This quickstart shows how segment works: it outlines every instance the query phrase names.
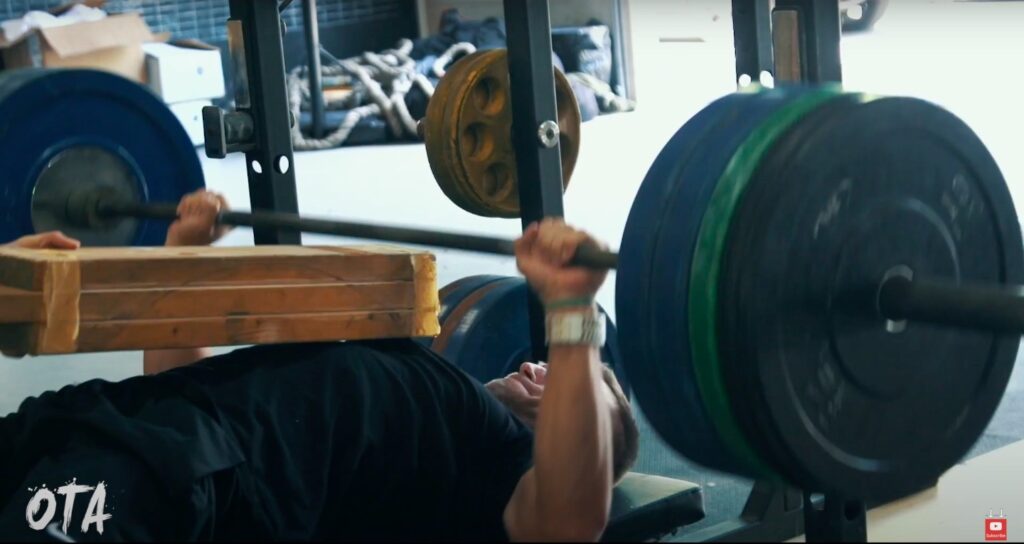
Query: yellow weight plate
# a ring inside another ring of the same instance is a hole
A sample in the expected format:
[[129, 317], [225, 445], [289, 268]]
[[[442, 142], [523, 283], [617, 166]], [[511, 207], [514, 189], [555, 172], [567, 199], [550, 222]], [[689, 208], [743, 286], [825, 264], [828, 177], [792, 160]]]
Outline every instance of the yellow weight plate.
[[[431, 168], [442, 191], [457, 205], [474, 214], [492, 217], [519, 217], [519, 209], [516, 164], [511, 134], [512, 120], [506, 50], [496, 49], [471, 54], [457, 62], [441, 81], [428, 105], [423, 132]], [[556, 69], [555, 75], [560, 151], [563, 175], [563, 188], [568, 185], [579, 152], [581, 119], [578, 105], [568, 79]]]

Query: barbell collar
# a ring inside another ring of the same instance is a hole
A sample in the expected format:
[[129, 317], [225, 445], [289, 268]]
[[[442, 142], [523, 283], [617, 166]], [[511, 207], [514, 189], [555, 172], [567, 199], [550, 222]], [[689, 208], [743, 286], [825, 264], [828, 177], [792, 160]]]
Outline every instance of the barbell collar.
[[955, 326], [964, 328], [1024, 334], [1024, 294], [1020, 287], [993, 287], [989, 286], [956, 284], [949, 281], [892, 276], [881, 284], [878, 294], [878, 308], [883, 317], [895, 321], [908, 320]]
[[254, 135], [256, 130], [253, 118], [248, 112], [242, 111], [227, 112], [215, 106], [205, 106], [202, 110], [202, 116], [204, 128], [205, 148], [207, 156], [211, 158], [225, 158], [228, 153], [252, 150], [255, 146]]

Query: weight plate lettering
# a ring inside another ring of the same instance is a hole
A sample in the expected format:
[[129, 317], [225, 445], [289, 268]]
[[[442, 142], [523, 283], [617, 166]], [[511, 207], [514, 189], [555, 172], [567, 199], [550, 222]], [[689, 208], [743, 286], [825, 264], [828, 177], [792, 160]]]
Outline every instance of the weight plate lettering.
[[750, 448], [739, 428], [729, 403], [729, 392], [725, 387], [718, 368], [716, 321], [714, 305], [717, 295], [717, 271], [720, 266], [721, 248], [735, 199], [742, 190], [742, 185], [730, 181], [743, 178], [734, 174], [736, 170], [757, 166], [744, 159], [751, 148], [766, 145], [771, 135], [766, 133], [767, 127], [779, 127], [795, 121], [822, 103], [834, 98], [835, 92], [822, 90], [799, 101], [783, 106], [766, 122], [757, 127], [737, 150], [715, 188], [703, 217], [692, 261], [690, 276], [691, 287], [683, 292], [689, 302], [688, 306], [691, 350], [696, 363], [693, 367], [702, 396], [709, 407], [709, 413], [722, 439], [750, 470], [763, 471], [759, 456]]
[[[767, 458], [776, 468], [795, 462], [793, 458], [782, 452], [778, 432], [765, 416], [761, 392], [750, 382], [753, 375], [745, 366], [725, 363], [742, 360], [738, 353], [744, 347], [735, 336], [729, 335], [730, 329], [727, 320], [730, 316], [721, 311], [714, 332], [719, 336], [718, 346], [717, 371], [725, 381], [726, 388], [730, 393], [729, 402], [732, 407], [732, 413], [748, 440], [762, 458]], [[812, 109], [788, 129], [790, 134], [812, 124], [815, 119], [837, 108], [846, 107], [849, 103], [863, 100], [862, 95], [848, 94], [839, 96]], [[742, 156], [743, 164], [760, 165], [776, 148], [770, 145], [756, 146], [756, 153]], [[778, 134], [785, 131], [792, 121], [788, 117], [777, 118], [762, 127], [761, 134]], [[732, 294], [724, 288], [723, 272], [720, 276], [718, 307], [725, 308]], [[739, 380], [747, 380], [749, 388], [738, 385]], [[773, 128], [772, 124], [781, 124], [783, 128]], [[728, 221], [729, 217], [722, 216], [721, 220]], [[720, 260], [728, 257], [720, 254]], [[781, 474], [788, 471], [777, 469]], [[746, 193], [740, 198], [749, 198]], [[755, 148], [752, 144], [745, 149]]]

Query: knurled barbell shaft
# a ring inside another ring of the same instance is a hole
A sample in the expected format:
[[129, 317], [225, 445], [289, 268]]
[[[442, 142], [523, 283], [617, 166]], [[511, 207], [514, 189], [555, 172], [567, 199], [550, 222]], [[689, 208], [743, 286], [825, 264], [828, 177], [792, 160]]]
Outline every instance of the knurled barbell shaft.
[[1024, 292], [1021, 287], [1013, 286], [994, 287], [990, 286], [957, 284], [949, 281], [916, 278], [912, 280], [902, 276], [894, 276], [884, 281], [879, 291], [879, 309], [884, 317], [894, 320], [921, 321], [967, 328], [1011, 332], [1024, 335]]
[[[514, 242], [507, 239], [457, 233], [324, 219], [310, 218], [288, 213], [261, 211], [248, 212], [222, 211], [217, 221], [224, 225], [253, 227], [257, 226], [301, 231], [305, 232], [444, 248], [502, 255], [515, 255]], [[101, 201], [97, 206], [100, 215], [110, 217], [128, 217], [173, 220], [177, 218], [176, 205]], [[571, 262], [577, 265], [600, 269], [613, 269], [617, 266], [618, 254], [588, 246], [581, 246]]]

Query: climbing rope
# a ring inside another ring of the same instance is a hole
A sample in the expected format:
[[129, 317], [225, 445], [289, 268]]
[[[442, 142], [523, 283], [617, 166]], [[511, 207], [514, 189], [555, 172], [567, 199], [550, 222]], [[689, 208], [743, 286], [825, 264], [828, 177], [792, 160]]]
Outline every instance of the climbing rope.
[[[303, 134], [299, 123], [293, 123], [291, 131], [293, 146], [298, 150], [313, 150], [337, 147], [346, 141], [357, 124], [366, 117], [381, 116], [385, 119], [392, 135], [397, 138], [412, 137], [417, 138], [417, 120], [411, 116], [404, 98], [414, 87], [418, 87], [428, 99], [434, 94], [434, 85], [428, 77], [418, 71], [416, 61], [409, 55], [413, 47], [412, 40], [401, 39], [396, 48], [385, 50], [379, 53], [369, 52], [353, 57], [339, 60], [327, 54], [329, 62], [322, 67], [322, 78], [334, 80], [337, 85], [351, 87], [351, 92], [338, 99], [325, 101], [325, 109], [347, 110], [341, 124], [324, 138], [315, 138]], [[299, 119], [303, 106], [309, 108], [310, 100], [307, 66], [298, 66], [288, 73], [287, 83], [290, 108], [295, 119]], [[432, 75], [439, 79], [454, 60], [475, 51], [475, 47], [470, 43], [457, 43], [441, 54], [431, 67]]]
[[566, 74], [570, 82], [574, 82], [582, 85], [593, 91], [598, 101], [599, 108], [602, 113], [619, 112], [629, 112], [635, 109], [636, 103], [629, 99], [616, 94], [608, 83], [590, 74], [579, 72], [571, 72]]

